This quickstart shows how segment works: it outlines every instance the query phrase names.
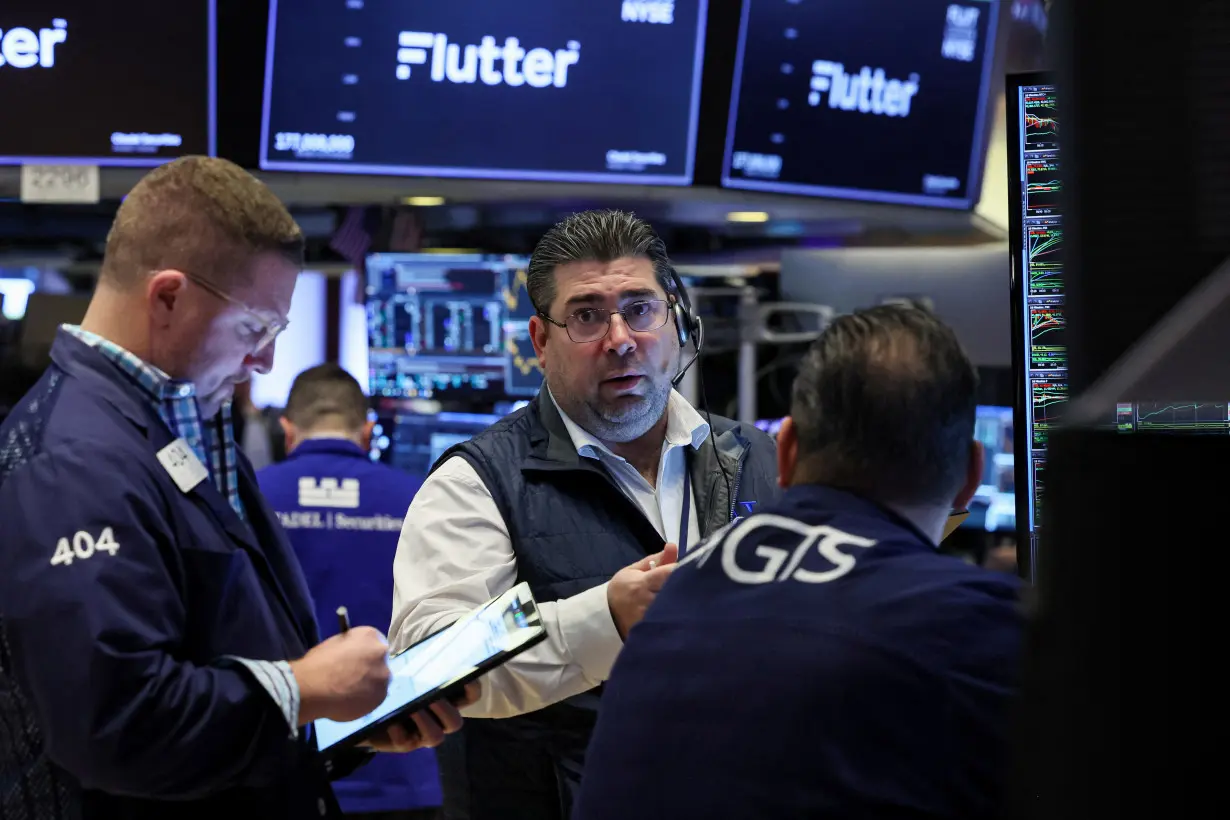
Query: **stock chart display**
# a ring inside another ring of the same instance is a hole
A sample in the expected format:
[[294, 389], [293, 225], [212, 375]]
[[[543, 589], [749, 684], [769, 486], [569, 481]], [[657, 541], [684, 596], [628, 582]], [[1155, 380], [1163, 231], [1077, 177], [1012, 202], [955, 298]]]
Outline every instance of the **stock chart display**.
[[[1021, 318], [1025, 403], [1025, 475], [1028, 479], [1026, 528], [1035, 550], [1045, 502], [1045, 469], [1050, 435], [1063, 420], [1065, 407], [1069, 399], [1064, 277], [1062, 192], [1063, 186], [1059, 140], [1061, 124], [1056, 87], [1050, 84], [1023, 84], [1017, 87], [1015, 134], [1019, 143], [1020, 236], [1014, 242], [1014, 256], [1018, 261], [1016, 283]], [[1108, 409], [1102, 427], [1124, 433], [1154, 433], [1230, 435], [1230, 402], [1175, 401], [1171, 402], [1125, 402]]]
[[506, 270], [503, 297], [506, 311], [503, 324], [505, 356], [505, 393], [510, 396], [536, 396], [543, 380], [542, 372], [530, 338], [529, 323], [535, 312], [528, 295], [526, 265], [510, 267]]
[[461, 398], [535, 395], [542, 380], [529, 336], [528, 323], [533, 313], [525, 288], [525, 260], [519, 257], [476, 254], [373, 254], [367, 258], [366, 300], [369, 344], [370, 395], [389, 398], [438, 398], [450, 393]]

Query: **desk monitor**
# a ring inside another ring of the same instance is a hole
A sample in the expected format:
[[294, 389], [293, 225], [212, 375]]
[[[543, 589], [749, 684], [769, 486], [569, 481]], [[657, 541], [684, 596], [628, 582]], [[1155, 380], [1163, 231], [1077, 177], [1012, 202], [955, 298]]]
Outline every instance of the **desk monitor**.
[[373, 433], [373, 444], [384, 445], [378, 458], [391, 466], [418, 476], [426, 476], [432, 467], [449, 448], [473, 437], [501, 419], [501, 415], [457, 412], [443, 412], [432, 414], [421, 414], [405, 409], [380, 418]]
[[980, 484], [968, 506], [969, 516], [960, 526], [966, 529], [980, 529], [989, 532], [1015, 532], [1016, 526], [1015, 467], [1014, 455], [1015, 441], [1013, 408], [1009, 406], [995, 406], [979, 405], [976, 410], [975, 438], [982, 443], [984, 452], [984, 467]]

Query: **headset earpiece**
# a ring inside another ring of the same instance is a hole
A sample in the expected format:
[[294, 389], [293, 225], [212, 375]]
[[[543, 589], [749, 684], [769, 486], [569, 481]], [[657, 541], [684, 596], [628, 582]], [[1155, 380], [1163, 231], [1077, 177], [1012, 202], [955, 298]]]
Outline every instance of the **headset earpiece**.
[[690, 326], [687, 313], [677, 299], [674, 299], [672, 305], [673, 318], [677, 332], [677, 336], [681, 347], [686, 347], [691, 337]]
[[672, 266], [669, 270], [674, 292], [672, 302], [672, 311], [677, 334], [681, 347], [685, 347], [697, 337], [697, 319], [692, 313], [690, 301], [684, 283], [675, 269]]

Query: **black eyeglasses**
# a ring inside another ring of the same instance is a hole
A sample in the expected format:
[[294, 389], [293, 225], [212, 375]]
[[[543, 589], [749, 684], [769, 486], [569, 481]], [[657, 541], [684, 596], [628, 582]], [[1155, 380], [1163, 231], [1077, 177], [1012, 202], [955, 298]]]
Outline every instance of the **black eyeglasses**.
[[600, 308], [582, 308], [569, 315], [564, 322], [558, 322], [540, 311], [539, 316], [554, 325], [565, 328], [568, 336], [575, 343], [584, 343], [597, 341], [605, 338], [609, 331], [611, 318], [615, 314], [620, 315], [631, 331], [646, 332], [661, 328], [668, 320], [670, 303], [665, 300], [643, 300], [630, 303], [621, 310], [612, 310]]

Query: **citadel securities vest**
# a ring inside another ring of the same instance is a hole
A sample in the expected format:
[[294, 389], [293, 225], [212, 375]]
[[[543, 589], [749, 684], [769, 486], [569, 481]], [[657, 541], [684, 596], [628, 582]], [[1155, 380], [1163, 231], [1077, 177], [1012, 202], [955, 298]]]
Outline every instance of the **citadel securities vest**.
[[[337, 632], [336, 608], [347, 606], [352, 624], [373, 626], [385, 632], [392, 604], [393, 561], [404, 516], [423, 478], [370, 460], [366, 451], [344, 439], [328, 438], [304, 440], [282, 461], [257, 472], [258, 482], [271, 507], [276, 511], [302, 567], [324, 638]], [[403, 811], [440, 805], [441, 795], [434, 750], [422, 749], [406, 754], [379, 754], [349, 777], [335, 781], [332, 787], [345, 814]]]
[[[445, 452], [436, 466], [456, 455], [467, 460], [487, 486], [507, 526], [518, 565], [518, 581], [527, 582], [540, 603], [567, 598], [608, 581], [620, 569], [663, 548], [663, 538], [597, 461], [579, 455], [553, 402], [544, 392], [527, 405], [472, 439]], [[447, 817], [505, 820], [567, 818], [582, 772], [585, 750], [598, 714], [601, 687], [541, 710], [513, 718], [497, 720], [468, 719], [460, 735], [452, 737], [438, 750]], [[775, 441], [755, 427], [713, 415], [710, 439], [687, 456], [702, 538], [778, 497]]]

